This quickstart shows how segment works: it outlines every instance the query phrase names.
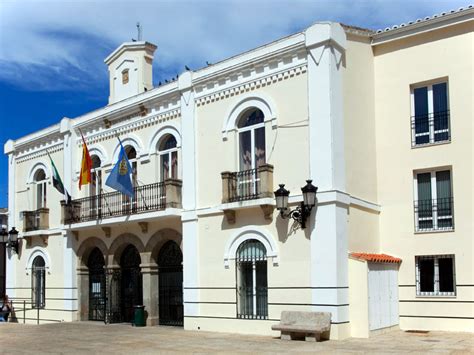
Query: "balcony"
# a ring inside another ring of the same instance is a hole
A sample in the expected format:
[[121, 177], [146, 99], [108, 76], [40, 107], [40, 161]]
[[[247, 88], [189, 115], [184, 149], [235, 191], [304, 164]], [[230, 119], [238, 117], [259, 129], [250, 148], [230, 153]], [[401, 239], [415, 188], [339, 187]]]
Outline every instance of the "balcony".
[[412, 147], [416, 147], [425, 145], [445, 142], [449, 142], [451, 138], [450, 133], [450, 110], [438, 112], [423, 115], [411, 116], [412, 142]]
[[414, 202], [415, 222], [415, 231], [418, 232], [445, 231], [450, 231], [454, 229], [454, 208], [453, 197], [449, 198], [442, 198], [431, 200], [419, 200]]
[[[240, 208], [245, 208], [259, 205], [263, 212], [266, 219], [271, 220], [274, 207], [270, 204], [268, 200], [273, 198], [273, 166], [269, 164], [264, 164], [255, 169], [236, 172], [230, 172], [226, 171], [221, 173], [222, 181], [222, 202], [225, 206], [223, 208], [227, 221], [231, 224], [235, 223], [235, 209]], [[264, 202], [260, 201], [252, 204], [250, 200], [258, 200], [261, 199], [268, 199]]]
[[28, 232], [42, 230], [49, 230], [49, 208], [40, 208], [34, 211], [22, 211], [23, 219], [23, 232]]
[[127, 196], [117, 191], [100, 194], [73, 200], [71, 205], [67, 205], [65, 201], [61, 201], [63, 223], [71, 224], [99, 220], [115, 217], [126, 216], [156, 211], [164, 210], [167, 208], [181, 208], [181, 195], [182, 181], [175, 179], [167, 179], [163, 182], [134, 187], [134, 197]]
[[257, 168], [238, 172], [222, 172], [222, 191], [223, 195], [222, 199], [222, 203], [227, 203], [264, 198], [273, 198], [273, 166], [269, 164], [264, 164]]

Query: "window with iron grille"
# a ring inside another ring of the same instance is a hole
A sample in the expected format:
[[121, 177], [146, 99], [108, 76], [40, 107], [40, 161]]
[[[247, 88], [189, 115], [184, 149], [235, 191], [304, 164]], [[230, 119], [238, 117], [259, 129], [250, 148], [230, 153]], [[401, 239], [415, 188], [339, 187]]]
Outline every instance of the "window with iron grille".
[[442, 142], [450, 141], [450, 114], [448, 98], [448, 87], [447, 82], [440, 82], [435, 84], [412, 88], [412, 115], [411, 119], [412, 133], [412, 146], [417, 146]]
[[440, 171], [435, 171], [415, 173], [414, 177], [415, 181], [414, 195], [415, 231], [418, 232], [444, 230], [454, 230], [454, 208], [451, 179], [451, 170], [442, 170]]
[[456, 296], [455, 285], [455, 260], [454, 255], [438, 255], [436, 256], [416, 256], [416, 290], [418, 296]]
[[240, 245], [237, 251], [236, 265], [237, 281], [237, 317], [249, 319], [268, 319], [268, 297], [267, 274], [267, 258], [265, 246], [257, 240], [251, 239], [244, 242]]
[[33, 261], [32, 268], [32, 308], [45, 308], [45, 263], [44, 259], [40, 256], [36, 256]]

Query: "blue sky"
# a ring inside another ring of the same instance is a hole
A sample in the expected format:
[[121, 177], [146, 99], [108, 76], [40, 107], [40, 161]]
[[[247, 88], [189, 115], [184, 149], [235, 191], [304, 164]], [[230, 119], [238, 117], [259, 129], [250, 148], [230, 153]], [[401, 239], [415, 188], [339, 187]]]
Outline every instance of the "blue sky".
[[[470, 5], [468, 0], [311, 0], [238, 1], [210, 0], [190, 1], [132, 0], [98, 1], [84, 0], [80, 1], [2, 0], [0, 6], [0, 140], [2, 147], [8, 139], [15, 139], [60, 121], [63, 116], [72, 118], [105, 105], [108, 97], [108, 74], [103, 59], [122, 43], [136, 37], [136, 22], [140, 21], [143, 27], [143, 39], [158, 45], [154, 63], [154, 84], [182, 72], [185, 64], [194, 69], [205, 66], [206, 61], [215, 62], [303, 29], [317, 21], [330, 20], [372, 29], [378, 29]], [[7, 207], [7, 156], [0, 155], [0, 207]]]

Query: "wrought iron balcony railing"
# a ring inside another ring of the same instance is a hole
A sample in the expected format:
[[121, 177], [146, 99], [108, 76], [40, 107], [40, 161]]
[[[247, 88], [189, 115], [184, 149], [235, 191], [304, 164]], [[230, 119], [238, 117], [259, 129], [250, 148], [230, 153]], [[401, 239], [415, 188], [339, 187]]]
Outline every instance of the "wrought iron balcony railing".
[[415, 222], [415, 228], [416, 232], [446, 230], [454, 230], [454, 208], [453, 197], [450, 198], [441, 198], [430, 200], [419, 200], [414, 202]]
[[34, 211], [22, 211], [23, 221], [23, 231], [26, 232], [40, 230], [44, 230], [49, 229], [49, 208], [40, 208]]
[[428, 115], [416, 115], [411, 117], [412, 141], [412, 146], [417, 146], [442, 142], [450, 141], [451, 137], [450, 126], [450, 110], [426, 114]]
[[68, 224], [98, 220], [114, 217], [130, 215], [162, 210], [169, 208], [181, 208], [181, 190], [182, 184], [181, 180], [171, 179], [167, 179], [163, 182], [155, 183], [135, 187], [133, 197], [126, 196], [119, 192], [110, 192], [77, 199], [72, 201], [68, 206], [65, 201], [61, 201], [63, 217], [63, 223]]
[[222, 202], [225, 203], [249, 200], [268, 197], [273, 197], [273, 166], [269, 164], [266, 164], [254, 169], [236, 172], [222, 172], [222, 189], [223, 193]]

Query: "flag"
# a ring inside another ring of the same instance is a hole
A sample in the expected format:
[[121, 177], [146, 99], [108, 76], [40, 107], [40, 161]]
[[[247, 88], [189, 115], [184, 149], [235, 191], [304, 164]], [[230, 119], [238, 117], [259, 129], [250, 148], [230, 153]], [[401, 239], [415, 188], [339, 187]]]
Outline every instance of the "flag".
[[83, 152], [82, 156], [81, 169], [79, 179], [79, 189], [81, 189], [81, 186], [84, 185], [91, 183], [91, 174], [92, 162], [86, 143], [81, 131], [81, 134], [83, 142]]
[[53, 175], [52, 174], [53, 185], [60, 193], [64, 195], [67, 204], [70, 204], [71, 200], [71, 196], [70, 195], [64, 187], [62, 180], [54, 163], [48, 151], [48, 155], [50, 159], [52, 167]]
[[105, 183], [108, 186], [114, 189], [119, 191], [123, 194], [133, 197], [134, 196], [134, 192], [130, 175], [132, 172], [132, 168], [128, 160], [127, 156], [119, 138], [120, 146], [120, 150], [118, 160], [108, 177]]

